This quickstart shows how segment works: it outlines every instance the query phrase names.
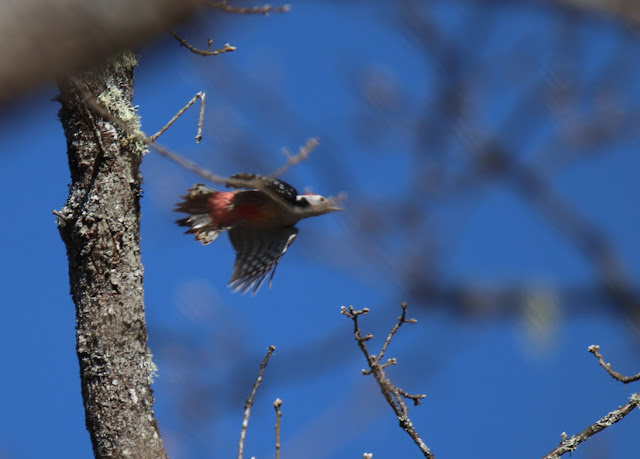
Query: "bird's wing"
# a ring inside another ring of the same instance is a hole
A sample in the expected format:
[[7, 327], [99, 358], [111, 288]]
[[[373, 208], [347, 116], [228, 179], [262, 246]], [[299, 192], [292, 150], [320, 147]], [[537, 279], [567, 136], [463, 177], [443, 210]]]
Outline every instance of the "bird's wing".
[[235, 179], [247, 182], [247, 184], [227, 183], [227, 186], [231, 186], [235, 188], [255, 188], [263, 193], [279, 205], [285, 207], [294, 204], [295, 206], [298, 194], [297, 190], [289, 184], [273, 177], [269, 177], [246, 173], [232, 175], [230, 179]]
[[297, 235], [298, 229], [292, 226], [268, 230], [245, 227], [234, 227], [228, 231], [230, 240], [236, 253], [236, 257], [231, 278], [228, 284], [235, 292], [240, 290], [243, 294], [252, 288], [252, 294], [256, 294], [269, 273], [271, 272], [270, 285], [277, 265]]

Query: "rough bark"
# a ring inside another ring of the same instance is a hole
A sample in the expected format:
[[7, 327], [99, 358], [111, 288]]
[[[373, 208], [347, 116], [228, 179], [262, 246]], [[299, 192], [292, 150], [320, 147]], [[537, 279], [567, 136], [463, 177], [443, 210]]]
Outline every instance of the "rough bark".
[[60, 117], [67, 141], [71, 183], [68, 201], [58, 214], [57, 224], [67, 250], [71, 293], [77, 313], [77, 351], [87, 428], [90, 434], [95, 457], [100, 458], [128, 457], [157, 459], [166, 457], [153, 412], [153, 398], [150, 386], [154, 368], [148, 348], [143, 299], [143, 269], [140, 257], [139, 233], [141, 176], [139, 168], [143, 147], [111, 123], [92, 112], [84, 99], [87, 94], [97, 98], [115, 114], [133, 127], [137, 127], [138, 119], [131, 105], [135, 57], [130, 53], [124, 53], [106, 64], [71, 78], [59, 81]]

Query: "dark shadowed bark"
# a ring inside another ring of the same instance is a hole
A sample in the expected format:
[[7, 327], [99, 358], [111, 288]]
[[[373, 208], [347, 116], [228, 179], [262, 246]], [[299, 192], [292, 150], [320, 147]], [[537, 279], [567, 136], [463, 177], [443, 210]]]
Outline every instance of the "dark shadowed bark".
[[77, 315], [77, 350], [87, 429], [91, 436], [95, 457], [102, 458], [109, 457], [166, 458], [153, 412], [153, 398], [150, 386], [155, 368], [148, 350], [143, 298], [143, 269], [140, 258], [139, 235], [141, 177], [139, 168], [143, 147], [108, 121], [95, 114], [85, 102], [86, 95], [94, 97], [132, 127], [137, 127], [138, 119], [131, 105], [135, 57], [130, 53], [124, 53], [106, 64], [71, 78], [59, 81], [61, 110], [59, 116], [66, 134], [71, 180], [68, 202], [58, 214], [57, 224], [67, 251], [71, 292]]

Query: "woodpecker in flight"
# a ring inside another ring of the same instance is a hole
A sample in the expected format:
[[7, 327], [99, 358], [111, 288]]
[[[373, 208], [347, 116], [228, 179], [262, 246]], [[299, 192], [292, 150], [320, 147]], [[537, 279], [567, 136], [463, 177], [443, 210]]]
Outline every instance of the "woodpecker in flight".
[[176, 206], [175, 210], [189, 215], [176, 221], [180, 226], [187, 226], [186, 234], [195, 234], [195, 239], [206, 245], [215, 240], [221, 232], [227, 231], [236, 255], [234, 266], [228, 286], [235, 292], [240, 290], [243, 294], [250, 290], [255, 295], [270, 272], [269, 287], [277, 265], [297, 235], [298, 229], [294, 226], [299, 220], [341, 210], [335, 200], [311, 193], [299, 194], [295, 188], [281, 180], [250, 174], [235, 174], [227, 184], [236, 188], [253, 188], [244, 190], [226, 191], [218, 191], [201, 184], [195, 184]]

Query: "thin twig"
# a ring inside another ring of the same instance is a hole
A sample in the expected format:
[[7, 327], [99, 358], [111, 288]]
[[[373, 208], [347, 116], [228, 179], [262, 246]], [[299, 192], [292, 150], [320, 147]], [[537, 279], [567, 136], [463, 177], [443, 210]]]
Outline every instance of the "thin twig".
[[201, 105], [198, 124], [197, 127], [196, 143], [200, 142], [202, 138], [202, 129], [205, 106], [205, 92], [199, 92], [181, 109], [174, 116], [171, 120], [157, 132], [151, 136], [148, 137], [149, 141], [154, 142], [182, 115], [185, 111], [199, 99], [201, 100]]
[[208, 47], [204, 50], [199, 49], [191, 45], [178, 35], [174, 32], [170, 31], [169, 34], [171, 35], [179, 41], [180, 45], [185, 47], [192, 52], [199, 55], [206, 56], [212, 56], [228, 52], [236, 51], [236, 47], [232, 46], [227, 43], [223, 46], [225, 47], [215, 50], [210, 50], [213, 42], [211, 39], [208, 39]]
[[77, 79], [73, 78], [71, 81], [79, 92], [83, 100], [93, 111], [112, 123], [136, 140], [143, 143], [161, 155], [173, 161], [182, 167], [213, 183], [222, 184], [228, 183], [231, 179], [226, 177], [218, 176], [212, 173], [183, 157], [156, 143], [142, 132], [138, 130], [133, 129], [127, 124], [99, 103], [82, 85]]
[[219, 9], [227, 13], [238, 14], [260, 14], [267, 15], [271, 13], [284, 13], [289, 12], [291, 8], [290, 5], [276, 6], [268, 5], [249, 7], [236, 7], [228, 4], [226, 0], [218, 2], [209, 2], [209, 7]]
[[275, 434], [275, 459], [280, 459], [280, 449], [281, 445], [280, 440], [280, 424], [282, 413], [280, 409], [282, 402], [278, 397], [274, 402], [274, 406], [276, 413]]
[[298, 154], [292, 156], [290, 152], [286, 149], [283, 149], [283, 153], [287, 159], [284, 165], [270, 175], [273, 177], [277, 177], [280, 176], [286, 172], [289, 168], [303, 161], [308, 157], [312, 150], [318, 146], [319, 142], [317, 138], [309, 138], [305, 144], [299, 148]]
[[625, 376], [611, 369], [611, 364], [605, 362], [602, 356], [599, 352], [599, 345], [592, 345], [588, 347], [588, 351], [594, 355], [598, 360], [599, 364], [608, 372], [610, 376], [619, 381], [625, 384], [636, 381], [640, 380], [640, 373], [632, 376]]
[[592, 436], [619, 421], [632, 411], [635, 408], [640, 406], [640, 393], [635, 393], [631, 395], [630, 400], [627, 404], [609, 413], [581, 432], [567, 439], [565, 433], [560, 444], [549, 453], [541, 459], [557, 459], [565, 453], [575, 451], [580, 443], [585, 441]]
[[238, 459], [242, 459], [245, 439], [247, 429], [252, 405], [258, 388], [262, 380], [265, 369], [269, 360], [276, 348], [272, 345], [270, 345], [266, 355], [261, 364], [258, 375], [254, 383], [251, 393], [244, 406], [244, 415], [242, 424], [238, 449]]
[[[156, 152], [197, 175], [207, 181], [229, 187], [248, 189], [258, 189], [266, 193], [278, 202], [283, 202], [281, 196], [271, 190], [259, 176], [254, 176], [250, 179], [246, 178], [236, 177], [225, 177], [219, 176], [201, 167], [195, 163], [168, 149], [154, 142], [139, 130], [133, 129], [103, 106], [94, 98], [89, 93], [77, 79], [70, 79], [82, 97], [82, 100], [95, 112], [115, 125], [136, 140], [145, 144]], [[345, 199], [345, 195], [341, 194], [335, 197], [331, 197], [327, 198], [331, 203], [338, 204]]]
[[361, 371], [364, 375], [373, 374], [385, 399], [394, 411], [399, 421], [401, 427], [414, 441], [426, 458], [433, 459], [433, 454], [416, 431], [408, 415], [408, 409], [402, 398], [411, 399], [415, 405], [419, 405], [421, 399], [426, 398], [424, 394], [411, 395], [393, 384], [386, 376], [384, 369], [388, 366], [396, 363], [395, 359], [389, 359], [385, 364], [380, 364], [380, 360], [383, 356], [392, 338], [403, 322], [416, 323], [415, 319], [406, 319], [406, 303], [402, 303], [403, 313], [387, 337], [379, 355], [372, 354], [367, 350], [366, 342], [373, 338], [373, 334], [362, 335], [358, 322], [358, 316], [367, 314], [370, 309], [355, 310], [353, 306], [341, 307], [341, 313], [351, 319], [354, 324], [354, 337], [363, 353], [370, 369]]
[[406, 322], [414, 324], [417, 322], [416, 319], [406, 319], [407, 302], [401, 303], [402, 313], [397, 322], [388, 335], [378, 356], [377, 359], [379, 362], [384, 356], [384, 354], [387, 348], [390, 343], [392, 338], [398, 330], [402, 324]]

